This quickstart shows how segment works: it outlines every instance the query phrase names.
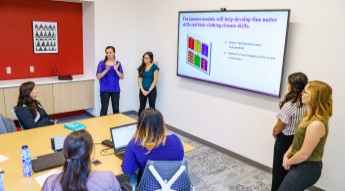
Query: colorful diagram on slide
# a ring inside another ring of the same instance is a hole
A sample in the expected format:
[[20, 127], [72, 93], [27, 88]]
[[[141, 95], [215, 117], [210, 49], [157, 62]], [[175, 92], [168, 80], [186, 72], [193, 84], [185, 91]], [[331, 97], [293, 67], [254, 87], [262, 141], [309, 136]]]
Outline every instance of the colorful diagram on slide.
[[200, 37], [191, 34], [187, 34], [187, 43], [188, 41], [187, 48], [187, 63], [200, 71], [201, 71], [209, 75], [210, 75], [210, 68], [211, 64], [210, 60], [211, 52], [211, 43], [206, 40], [205, 40]]

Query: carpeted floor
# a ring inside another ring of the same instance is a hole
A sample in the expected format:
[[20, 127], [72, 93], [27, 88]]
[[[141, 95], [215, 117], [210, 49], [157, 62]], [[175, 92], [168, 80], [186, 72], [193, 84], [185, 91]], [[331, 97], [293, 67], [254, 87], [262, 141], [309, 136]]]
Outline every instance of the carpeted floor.
[[[198, 178], [199, 182], [195, 189], [198, 191], [266, 191], [270, 190], [271, 184], [271, 174], [267, 172], [249, 165], [228, 155], [183, 136], [178, 134], [182, 141], [195, 147], [196, 149], [185, 154], [185, 159], [188, 163], [189, 172], [194, 173]], [[89, 115], [81, 115], [67, 118], [59, 119], [59, 123], [88, 118], [91, 116]], [[121, 175], [117, 177], [121, 183], [129, 180], [127, 175]], [[129, 114], [130, 117], [137, 119], [136, 114]], [[168, 134], [174, 133], [170, 129]]]
[[271, 184], [271, 174], [240, 161], [228, 155], [222, 153], [216, 150], [194, 141], [180, 135], [182, 141], [194, 146], [196, 149], [185, 154], [185, 159], [188, 163], [189, 171], [197, 175], [199, 182], [195, 190], [202, 191], [234, 191], [232, 190], [241, 191], [266, 191], [270, 190]]

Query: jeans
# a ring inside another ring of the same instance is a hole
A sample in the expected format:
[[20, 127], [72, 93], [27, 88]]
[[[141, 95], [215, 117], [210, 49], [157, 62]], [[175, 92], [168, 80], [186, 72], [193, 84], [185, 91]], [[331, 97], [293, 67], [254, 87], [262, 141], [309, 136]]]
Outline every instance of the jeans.
[[145, 109], [146, 105], [147, 99], [149, 100], [149, 107], [151, 108], [155, 108], [155, 104], [157, 95], [157, 90], [155, 86], [154, 90], [153, 88], [150, 93], [146, 96], [143, 95], [140, 89], [139, 92], [139, 97], [140, 105], [138, 113], [138, 117], [139, 116], [141, 112]]
[[317, 182], [321, 175], [322, 165], [322, 161], [318, 161], [320, 162], [303, 162], [299, 164], [292, 166], [291, 169], [285, 177], [278, 190], [279, 191], [303, 191], [313, 185]]
[[283, 166], [282, 165], [283, 161], [283, 157], [284, 155], [291, 145], [293, 140], [294, 135], [288, 136], [287, 136], [282, 133], [280, 133], [279, 135], [278, 133], [276, 140], [275, 139], [274, 152], [273, 162], [272, 175], [272, 184], [271, 191], [277, 191], [281, 183], [286, 175], [289, 171], [285, 170]]
[[109, 102], [110, 97], [111, 99], [113, 111], [113, 114], [119, 113], [119, 106], [120, 92], [102, 92], [100, 93], [101, 103], [101, 107], [100, 116], [108, 115], [107, 114]]

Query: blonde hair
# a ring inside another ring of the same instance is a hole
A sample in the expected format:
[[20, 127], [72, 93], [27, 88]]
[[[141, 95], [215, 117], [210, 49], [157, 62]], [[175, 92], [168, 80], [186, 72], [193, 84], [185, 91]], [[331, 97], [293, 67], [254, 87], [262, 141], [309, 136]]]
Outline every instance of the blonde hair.
[[329, 120], [332, 115], [332, 109], [333, 105], [332, 98], [332, 89], [327, 83], [320, 81], [309, 81], [308, 86], [309, 102], [307, 107], [307, 111], [302, 119], [300, 123], [301, 126], [306, 126], [313, 121], [317, 120], [327, 124]]
[[135, 142], [146, 148], [148, 151], [146, 154], [150, 153], [153, 149], [158, 147], [161, 144], [165, 145], [166, 139], [166, 127], [162, 114], [156, 109], [149, 108], [144, 110], [143, 110], [139, 116], [138, 121], [138, 127], [135, 134], [133, 138], [134, 138]]

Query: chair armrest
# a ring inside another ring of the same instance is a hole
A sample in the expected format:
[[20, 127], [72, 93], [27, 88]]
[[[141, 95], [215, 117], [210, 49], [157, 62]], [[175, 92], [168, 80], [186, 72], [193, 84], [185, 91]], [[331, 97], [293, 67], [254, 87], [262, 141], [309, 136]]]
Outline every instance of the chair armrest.
[[132, 187], [137, 185], [138, 183], [138, 177], [136, 173], [131, 173], [130, 176], [130, 184]]
[[189, 173], [189, 179], [190, 181], [192, 186], [196, 186], [199, 182], [198, 183], [198, 179], [196, 175], [192, 173]]

